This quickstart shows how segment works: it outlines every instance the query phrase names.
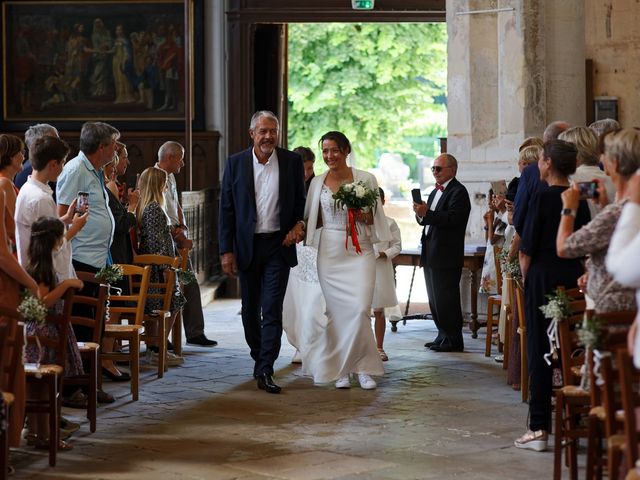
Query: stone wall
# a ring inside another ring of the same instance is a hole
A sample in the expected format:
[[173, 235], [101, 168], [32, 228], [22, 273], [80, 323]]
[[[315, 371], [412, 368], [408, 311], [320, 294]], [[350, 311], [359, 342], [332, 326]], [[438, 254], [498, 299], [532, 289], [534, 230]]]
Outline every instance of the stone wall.
[[594, 96], [619, 96], [619, 120], [623, 126], [640, 126], [640, 98], [637, 94], [640, 89], [640, 32], [638, 26], [640, 19], [640, 3], [635, 0], [586, 0], [585, 7], [586, 58], [594, 59]]

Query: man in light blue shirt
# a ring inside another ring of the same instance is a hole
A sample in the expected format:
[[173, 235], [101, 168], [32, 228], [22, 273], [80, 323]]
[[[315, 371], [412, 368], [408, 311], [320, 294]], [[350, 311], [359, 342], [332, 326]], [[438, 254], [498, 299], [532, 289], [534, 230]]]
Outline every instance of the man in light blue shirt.
[[114, 219], [109, 207], [102, 167], [113, 160], [116, 142], [120, 135], [117, 129], [105, 123], [99, 122], [87, 122], [82, 127], [80, 138], [80, 152], [76, 157], [66, 163], [58, 181], [56, 190], [59, 216], [63, 216], [80, 191], [89, 194], [89, 214], [86, 226], [72, 239], [72, 256], [75, 269], [81, 271], [96, 272], [101, 268], [110, 263], [109, 251], [114, 231]]

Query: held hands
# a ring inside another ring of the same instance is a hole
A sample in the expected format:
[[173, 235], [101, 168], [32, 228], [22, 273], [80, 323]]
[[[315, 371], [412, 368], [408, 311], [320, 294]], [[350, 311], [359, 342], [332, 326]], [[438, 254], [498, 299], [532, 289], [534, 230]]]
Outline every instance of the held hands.
[[304, 239], [305, 233], [302, 223], [298, 222], [288, 233], [283, 241], [283, 246], [289, 246], [298, 243]]
[[425, 216], [427, 212], [427, 206], [425, 202], [417, 203], [413, 202], [413, 210], [416, 216], [421, 218]]
[[128, 196], [127, 194], [128, 202], [128, 211], [132, 213], [134, 212], [137, 206], [139, 200], [140, 194], [140, 193], [139, 189], [129, 188], [128, 189]]
[[571, 182], [570, 187], [564, 191], [561, 195], [563, 207], [574, 211], [578, 209], [580, 198], [580, 191], [575, 182]]
[[224, 273], [234, 278], [237, 274], [237, 266], [234, 254], [232, 252], [228, 252], [221, 255], [221, 262], [222, 268]]
[[183, 249], [181, 248], [193, 249], [193, 240], [189, 239], [187, 235], [188, 231], [186, 227], [180, 226], [171, 227], [171, 235], [178, 248]]

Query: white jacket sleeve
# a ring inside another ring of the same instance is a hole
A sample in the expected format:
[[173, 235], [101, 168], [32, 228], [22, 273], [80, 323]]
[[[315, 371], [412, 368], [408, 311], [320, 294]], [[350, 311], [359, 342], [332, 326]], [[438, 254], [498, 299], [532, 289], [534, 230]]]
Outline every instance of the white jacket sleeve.
[[388, 259], [392, 259], [399, 255], [402, 249], [401, 240], [401, 233], [397, 224], [391, 217], [387, 217], [392, 238], [387, 249], [386, 248], [385, 253]]
[[606, 259], [606, 265], [608, 270], [617, 282], [628, 287], [640, 288], [640, 268], [638, 268], [638, 264], [640, 257], [640, 205], [629, 201], [624, 207], [610, 243]]

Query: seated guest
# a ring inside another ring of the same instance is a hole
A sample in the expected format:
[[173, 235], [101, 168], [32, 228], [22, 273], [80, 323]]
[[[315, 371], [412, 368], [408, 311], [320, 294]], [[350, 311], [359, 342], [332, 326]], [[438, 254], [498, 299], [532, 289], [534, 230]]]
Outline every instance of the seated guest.
[[[165, 203], [163, 193], [167, 186], [167, 175], [165, 171], [156, 167], [151, 167], [144, 170], [139, 179], [140, 197], [136, 210], [136, 215], [140, 232], [139, 238], [140, 240], [139, 253], [162, 255], [173, 257], [177, 255], [169, 224], [169, 220], [164, 208]], [[171, 315], [167, 328], [167, 332], [171, 330], [176, 317], [185, 302], [176, 277], [170, 310]], [[168, 267], [158, 266], [152, 266], [150, 282], [164, 282], [164, 270]], [[149, 313], [162, 309], [162, 300], [158, 298], [149, 298], [146, 303], [145, 312]], [[184, 358], [167, 351], [167, 365], [172, 366], [183, 364]], [[158, 350], [157, 346], [150, 345], [148, 349], [148, 359], [152, 364], [157, 362]], [[152, 288], [149, 293], [154, 293]]]
[[[640, 132], [628, 129], [610, 133], [605, 136], [605, 150], [603, 156], [605, 170], [615, 185], [616, 194], [615, 201], [610, 203], [603, 183], [599, 183], [599, 194], [598, 201], [603, 209], [586, 225], [573, 233], [575, 218], [571, 215], [563, 215], [559, 227], [557, 237], [557, 251], [560, 258], [579, 258], [589, 255], [586, 265], [588, 276], [586, 293], [595, 303], [595, 312], [609, 312], [636, 309], [635, 290], [621, 285], [613, 280], [605, 266], [605, 259], [610, 241], [624, 205], [628, 201], [627, 186], [629, 180], [640, 166]], [[571, 187], [562, 193], [563, 208], [576, 212], [581, 194], [578, 188], [574, 182]]]
[[[538, 451], [546, 450], [551, 416], [552, 370], [543, 357], [549, 350], [547, 331], [550, 320], [544, 317], [539, 307], [547, 302], [546, 295], [553, 293], [558, 286], [575, 287], [584, 270], [580, 261], [559, 258], [556, 253], [556, 236], [560, 222], [562, 204], [561, 195], [569, 186], [568, 176], [575, 172], [578, 152], [573, 144], [560, 140], [547, 141], [538, 162], [540, 178], [547, 186], [534, 194], [526, 218], [520, 245], [520, 260], [525, 292], [525, 317], [527, 333], [527, 356], [530, 381], [529, 430], [514, 442], [516, 447]], [[576, 211], [562, 211], [562, 215], [569, 214], [576, 215], [575, 227], [580, 228], [590, 220], [586, 202], [582, 201]]]
[[[599, 159], [598, 140], [593, 131], [586, 127], [573, 127], [560, 134], [559, 138], [574, 144], [578, 150], [578, 166], [574, 175], [571, 176], [571, 180], [577, 183], [582, 182], [589, 182], [597, 180], [603, 184], [606, 190], [608, 200], [612, 202], [615, 197], [615, 187], [610, 177], [598, 167], [598, 163]], [[594, 201], [589, 199], [588, 203], [592, 219], [602, 208]]]

